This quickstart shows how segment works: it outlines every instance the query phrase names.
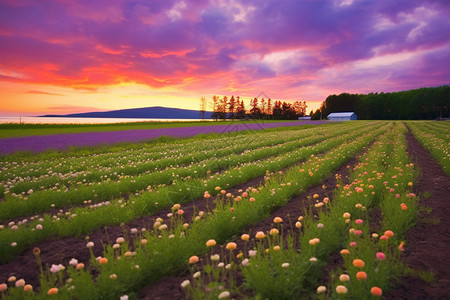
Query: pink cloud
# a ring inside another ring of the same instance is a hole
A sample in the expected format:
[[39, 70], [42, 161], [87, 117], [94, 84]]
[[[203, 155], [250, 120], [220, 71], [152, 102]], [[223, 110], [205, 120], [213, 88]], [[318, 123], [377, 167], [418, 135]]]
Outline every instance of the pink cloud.
[[[325, 98], [330, 90], [366, 91], [371, 86], [376, 89], [401, 89], [449, 83], [447, 50], [450, 45], [450, 22], [448, 18], [450, 7], [448, 1], [355, 1], [347, 5], [339, 5], [339, 1], [240, 1], [236, 0], [208, 1], [126, 1], [88, 1], [45, 0], [41, 1], [3, 1], [0, 5], [0, 42], [2, 49], [0, 68], [23, 77], [11, 77], [0, 72], [0, 80], [10, 80], [94, 90], [101, 86], [127, 82], [141, 83], [156, 88], [171, 86], [191, 91], [196, 90], [201, 94], [205, 91], [218, 94], [239, 91], [248, 94], [269, 88], [279, 98], [301, 94], [302, 90], [323, 89], [323, 94], [308, 92], [317, 101]], [[381, 56], [421, 52], [421, 55], [415, 55], [405, 64], [361, 67], [357, 65]]]

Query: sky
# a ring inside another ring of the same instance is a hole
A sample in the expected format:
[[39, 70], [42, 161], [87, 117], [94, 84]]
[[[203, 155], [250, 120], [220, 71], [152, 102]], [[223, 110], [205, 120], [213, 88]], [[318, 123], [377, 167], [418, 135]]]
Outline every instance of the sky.
[[353, 93], [389, 92], [450, 84], [450, 0], [244, 0], [94, 0], [0, 0], [0, 115], [15, 115], [58, 114], [155, 106], [175, 107], [198, 110], [201, 96], [211, 99], [213, 95], [240, 96], [248, 106], [250, 98], [262, 97], [286, 101], [307, 101], [308, 109], [316, 109], [330, 94]]

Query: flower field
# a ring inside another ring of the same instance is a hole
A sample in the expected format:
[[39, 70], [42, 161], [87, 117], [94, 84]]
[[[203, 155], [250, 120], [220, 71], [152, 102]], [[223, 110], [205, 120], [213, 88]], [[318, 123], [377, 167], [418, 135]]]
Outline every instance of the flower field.
[[3, 299], [117, 299], [152, 298], [152, 291], [168, 282], [172, 288], [161, 294], [161, 298], [218, 299], [232, 298], [281, 299], [366, 299], [383, 297], [398, 286], [397, 281], [411, 271], [403, 262], [404, 252], [409, 251], [407, 233], [417, 222], [421, 212], [420, 193], [416, 188], [421, 171], [408, 153], [407, 133], [409, 129], [432, 155], [449, 177], [448, 123], [372, 121], [339, 123], [197, 136], [191, 138], [167, 140], [34, 154], [7, 155], [0, 160], [0, 294]]

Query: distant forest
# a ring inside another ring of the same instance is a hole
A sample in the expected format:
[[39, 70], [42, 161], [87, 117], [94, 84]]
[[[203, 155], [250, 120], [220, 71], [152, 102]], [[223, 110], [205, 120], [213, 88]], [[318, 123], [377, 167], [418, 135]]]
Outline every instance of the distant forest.
[[260, 100], [256, 98], [250, 100], [250, 109], [246, 110], [244, 102], [239, 96], [236, 97], [232, 96], [229, 98], [226, 96], [221, 97], [217, 96], [213, 96], [210, 102], [204, 97], [201, 98], [200, 105], [200, 111], [203, 115], [207, 111], [208, 107], [212, 109], [212, 113], [211, 118], [216, 119], [246, 119], [250, 118], [255, 119], [281, 119], [290, 120], [297, 119], [300, 117], [305, 116], [307, 107], [306, 101], [295, 101], [294, 103], [290, 103], [283, 101], [272, 101], [270, 98], [268, 99], [261, 98]]
[[[374, 120], [413, 120], [418, 119], [429, 120], [441, 118], [450, 118], [450, 86], [446, 85], [444, 86], [429, 88], [423, 88], [400, 92], [386, 93], [354, 94], [345, 93], [338, 95], [330, 95], [322, 104], [322, 117], [325, 118], [329, 113], [336, 112], [348, 112], [352, 111], [356, 113], [359, 119]], [[320, 109], [311, 113], [314, 119], [319, 119], [321, 113]]]

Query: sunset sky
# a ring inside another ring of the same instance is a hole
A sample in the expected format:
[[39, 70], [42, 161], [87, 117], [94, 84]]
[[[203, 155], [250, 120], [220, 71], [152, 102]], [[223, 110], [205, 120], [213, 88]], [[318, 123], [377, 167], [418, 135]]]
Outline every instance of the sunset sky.
[[262, 95], [278, 100], [307, 100], [308, 111], [316, 108], [329, 94], [350, 93], [389, 92], [450, 84], [450, 0], [310, 0], [244, 0], [182, 0], [0, 0], [0, 115], [33, 115], [47, 113], [67, 113], [158, 106], [199, 109], [199, 97], [239, 95], [248, 104], [250, 98]]

